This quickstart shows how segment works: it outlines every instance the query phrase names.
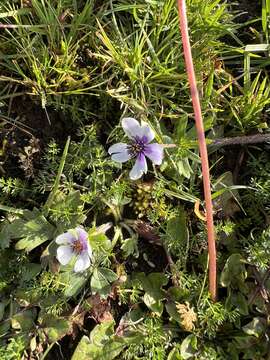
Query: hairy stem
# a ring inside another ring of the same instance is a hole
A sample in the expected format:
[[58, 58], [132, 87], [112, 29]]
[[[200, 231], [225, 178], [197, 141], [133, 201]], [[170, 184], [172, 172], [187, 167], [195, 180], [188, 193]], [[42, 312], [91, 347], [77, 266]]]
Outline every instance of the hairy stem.
[[211, 196], [210, 176], [209, 169], [208, 156], [203, 123], [200, 103], [196, 80], [188, 31], [188, 25], [185, 0], [178, 0], [179, 24], [182, 37], [183, 48], [187, 73], [189, 81], [194, 112], [201, 159], [204, 191], [205, 202], [206, 206], [207, 231], [208, 241], [209, 265], [209, 289], [212, 301], [216, 301], [217, 297], [216, 274], [216, 256], [215, 233], [213, 218], [213, 210]]

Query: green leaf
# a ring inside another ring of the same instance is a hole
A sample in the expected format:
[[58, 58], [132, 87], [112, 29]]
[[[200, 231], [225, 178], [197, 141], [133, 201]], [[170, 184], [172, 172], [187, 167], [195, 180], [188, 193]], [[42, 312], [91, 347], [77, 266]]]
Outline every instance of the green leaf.
[[122, 351], [126, 344], [125, 345], [124, 339], [114, 336], [114, 329], [115, 321], [108, 321], [96, 326], [92, 331], [89, 338], [85, 336], [83, 336], [74, 353], [71, 360], [112, 360], [116, 358]]
[[145, 293], [143, 297], [143, 300], [146, 306], [155, 313], [160, 316], [162, 315], [163, 310], [164, 306], [161, 300], [157, 300], [151, 293]]
[[138, 245], [138, 236], [136, 235], [130, 238], [126, 239], [125, 239], [121, 246], [121, 250], [124, 252], [124, 256], [127, 257], [134, 254], [135, 257], [137, 257], [139, 256]]
[[101, 347], [103, 345], [110, 340], [110, 338], [114, 333], [114, 328], [115, 322], [114, 320], [110, 320], [112, 321], [105, 322], [99, 325], [98, 325], [91, 331], [90, 336], [90, 341]]
[[44, 341], [55, 342], [65, 336], [70, 330], [70, 326], [69, 321], [63, 318], [54, 317], [51, 315], [46, 315], [40, 319], [38, 320], [41, 322], [41, 326], [38, 332], [39, 332], [39, 337], [40, 335], [43, 340]]
[[181, 302], [188, 301], [188, 296], [189, 298], [190, 293], [188, 289], [183, 289], [179, 287], [175, 286], [171, 286], [167, 291], [168, 298], [172, 301]]
[[99, 267], [94, 269], [91, 280], [91, 287], [93, 294], [98, 293], [101, 295], [106, 295], [109, 290], [109, 286], [111, 282], [116, 281], [119, 277], [111, 270], [103, 267]]
[[11, 240], [11, 237], [9, 229], [10, 224], [6, 221], [2, 226], [1, 228], [0, 235], [0, 247], [1, 249], [5, 249], [8, 248]]
[[96, 229], [90, 229], [89, 234], [89, 241], [92, 248], [95, 252], [99, 252], [107, 254], [110, 253], [112, 246], [110, 239], [103, 233], [96, 233]]
[[246, 325], [242, 327], [242, 329], [246, 334], [254, 336], [258, 338], [265, 332], [266, 328], [266, 322], [264, 318], [256, 317], [255, 316], [251, 322]]
[[41, 264], [29, 263], [25, 265], [22, 270], [21, 281], [22, 282], [28, 281], [34, 278], [40, 273], [41, 269]]
[[221, 274], [220, 280], [221, 284], [223, 287], [227, 287], [233, 282], [238, 282], [236, 283], [242, 282], [245, 280], [247, 275], [245, 267], [244, 260], [240, 254], [232, 254], [227, 260], [223, 270]]
[[184, 360], [192, 358], [196, 354], [197, 346], [197, 339], [195, 335], [191, 334], [186, 337], [181, 344], [181, 355]]
[[177, 344], [171, 351], [168, 356], [167, 360], [181, 360], [183, 359], [180, 353], [180, 348]]
[[193, 171], [191, 167], [189, 162], [189, 158], [187, 157], [185, 157], [177, 162], [178, 172], [179, 170], [179, 175], [181, 175], [189, 179]]
[[7, 302], [0, 302], [0, 321], [2, 321], [4, 314], [5, 308], [7, 304]]
[[33, 310], [26, 310], [16, 314], [11, 318], [11, 327], [14, 329], [24, 331], [28, 331], [32, 329], [34, 325], [34, 321], [36, 316], [36, 309], [31, 309]]
[[187, 228], [186, 219], [186, 215], [185, 211], [181, 208], [180, 207], [176, 210], [178, 210], [178, 214], [168, 220], [167, 225], [165, 239], [166, 243], [170, 246], [170, 249], [173, 255], [179, 255], [179, 249], [185, 249], [188, 241], [189, 236]]
[[235, 347], [238, 349], [244, 350], [246, 354], [246, 349], [251, 347], [255, 345], [256, 344], [258, 340], [253, 336], [249, 336], [245, 335], [243, 336], [235, 336], [233, 339], [234, 344], [235, 342]]
[[29, 14], [32, 11], [28, 8], [23, 8], [21, 9], [11, 10], [9, 11], [0, 13], [0, 18], [12, 17], [16, 18], [23, 15]]
[[238, 292], [236, 293], [231, 293], [228, 297], [226, 301], [226, 307], [232, 308], [236, 308], [238, 309], [240, 314], [244, 315], [248, 315], [249, 313], [248, 308], [248, 304], [247, 299], [242, 293]]
[[1, 322], [0, 327], [0, 336], [6, 335], [10, 328], [10, 321], [8, 320]]
[[170, 302], [166, 303], [165, 307], [168, 313], [172, 319], [176, 321], [181, 325], [181, 317], [178, 311], [177, 312], [176, 304], [173, 302]]
[[161, 315], [163, 311], [163, 305], [162, 301], [165, 297], [165, 291], [161, 288], [168, 283], [168, 279], [164, 273], [152, 273], [147, 276], [143, 273], [139, 273], [135, 275], [134, 280], [139, 282], [141, 286], [145, 292], [143, 299], [147, 307], [151, 310], [159, 315]]
[[93, 344], [91, 344], [90, 339], [86, 336], [84, 335], [81, 339], [75, 350], [75, 351], [71, 359], [72, 360], [93, 360], [98, 354], [98, 347], [97, 347]]
[[10, 224], [7, 231], [9, 232], [11, 237], [15, 239], [20, 239], [17, 243], [15, 247], [18, 250], [23, 250], [30, 251], [32, 250], [46, 241], [52, 238], [55, 230], [54, 226], [50, 224], [42, 214], [36, 209], [31, 212], [25, 211], [23, 218], [16, 219], [13, 223]]
[[175, 129], [176, 136], [177, 142], [180, 142], [181, 139], [186, 137], [185, 136], [186, 132], [188, 123], [188, 117], [186, 114], [182, 115], [181, 114], [180, 120], [176, 122]]
[[90, 274], [86, 272], [80, 273], [76, 273], [72, 271], [67, 271], [60, 274], [59, 279], [60, 282], [66, 285], [65, 291], [64, 292], [64, 296], [68, 298], [76, 296], [82, 289], [85, 285], [87, 281], [89, 278]]

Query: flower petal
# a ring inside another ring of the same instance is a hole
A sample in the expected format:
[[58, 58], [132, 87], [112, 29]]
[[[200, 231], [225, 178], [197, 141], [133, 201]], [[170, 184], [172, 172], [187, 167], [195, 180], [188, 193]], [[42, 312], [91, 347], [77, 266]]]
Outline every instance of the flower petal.
[[154, 132], [151, 128], [146, 122], [142, 121], [141, 132], [141, 137], [144, 142], [144, 143], [148, 144], [149, 143], [155, 138], [155, 134]]
[[111, 154], [111, 157], [114, 161], [122, 163], [127, 161], [132, 158], [132, 156], [129, 152], [128, 149], [128, 145], [123, 143], [119, 143], [112, 145], [108, 150], [109, 154]]
[[71, 259], [74, 254], [71, 247], [69, 246], [59, 246], [57, 250], [57, 260], [63, 265], [67, 265]]
[[127, 118], [123, 118], [122, 121], [122, 126], [127, 136], [132, 139], [137, 137], [141, 138], [142, 134], [142, 130], [140, 124], [136, 119], [129, 117]]
[[58, 236], [57, 236], [56, 240], [55, 240], [57, 244], [62, 245], [62, 244], [65, 245], [69, 244], [74, 240], [74, 236], [70, 233], [68, 232], [66, 232], [62, 234]]
[[163, 146], [157, 143], [152, 143], [154, 144], [149, 144], [145, 146], [144, 154], [156, 165], [161, 165], [163, 158], [164, 155], [163, 150]]
[[74, 271], [76, 272], [80, 272], [86, 270], [90, 265], [90, 260], [89, 256], [87, 252], [85, 252], [78, 256], [78, 257], [74, 267]]
[[118, 162], [123, 163], [127, 161], [132, 158], [132, 155], [127, 151], [125, 152], [120, 153], [116, 154], [113, 154], [111, 157], [112, 160]]
[[88, 241], [88, 234], [84, 229], [80, 227], [76, 227], [76, 231], [78, 235], [78, 239], [84, 241]]
[[123, 143], [117, 143], [113, 145], [108, 149], [108, 153], [111, 155], [115, 153], [119, 153], [124, 152], [127, 148], [127, 144]]
[[129, 174], [130, 178], [130, 179], [135, 180], [139, 179], [143, 174], [147, 172], [147, 164], [145, 156], [143, 154], [139, 154], [133, 167]]

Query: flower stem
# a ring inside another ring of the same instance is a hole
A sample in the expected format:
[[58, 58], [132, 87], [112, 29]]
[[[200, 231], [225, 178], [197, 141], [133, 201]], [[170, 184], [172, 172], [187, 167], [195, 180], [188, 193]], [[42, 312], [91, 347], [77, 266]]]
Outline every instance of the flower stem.
[[196, 124], [201, 160], [205, 202], [206, 206], [207, 230], [208, 242], [209, 264], [209, 289], [212, 301], [216, 301], [217, 297], [216, 272], [216, 256], [215, 233], [213, 218], [213, 210], [211, 196], [211, 190], [208, 158], [207, 147], [205, 137], [203, 122], [200, 103], [196, 80], [188, 31], [188, 25], [185, 0], [178, 0], [179, 23], [182, 39], [186, 68], [188, 76]]

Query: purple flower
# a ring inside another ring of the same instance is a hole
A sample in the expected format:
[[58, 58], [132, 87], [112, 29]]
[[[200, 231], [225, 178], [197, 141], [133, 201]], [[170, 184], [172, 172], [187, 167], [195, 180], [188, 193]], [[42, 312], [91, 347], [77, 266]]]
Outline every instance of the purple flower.
[[74, 272], [80, 272], [86, 270], [90, 266], [92, 255], [92, 250], [88, 240], [88, 234], [85, 230], [80, 227], [76, 227], [75, 229], [68, 230], [68, 231], [60, 235], [55, 239], [56, 243], [60, 245], [57, 250], [57, 259], [62, 265], [66, 265], [70, 262], [72, 258], [76, 257], [76, 261], [74, 267]]
[[129, 175], [132, 180], [136, 180], [140, 178], [144, 173], [147, 173], [147, 165], [146, 156], [156, 165], [160, 165], [162, 163], [163, 155], [163, 146], [157, 143], [149, 143], [154, 139], [155, 135], [152, 129], [143, 121], [141, 126], [136, 119], [132, 118], [122, 118], [122, 126], [127, 136], [129, 137], [130, 141], [128, 144], [122, 143], [118, 143], [111, 146], [108, 151], [111, 156], [112, 160], [123, 163], [133, 158], [136, 158], [135, 164], [129, 174]]

